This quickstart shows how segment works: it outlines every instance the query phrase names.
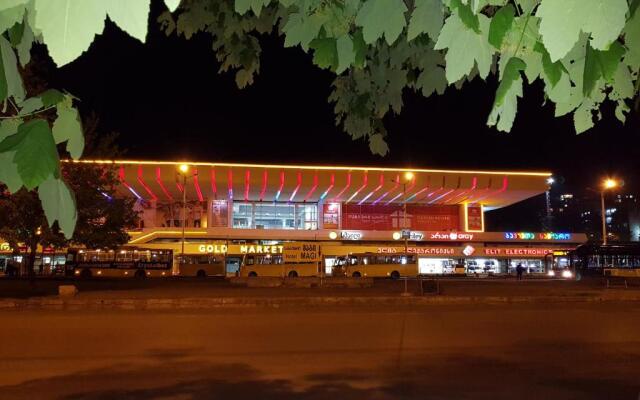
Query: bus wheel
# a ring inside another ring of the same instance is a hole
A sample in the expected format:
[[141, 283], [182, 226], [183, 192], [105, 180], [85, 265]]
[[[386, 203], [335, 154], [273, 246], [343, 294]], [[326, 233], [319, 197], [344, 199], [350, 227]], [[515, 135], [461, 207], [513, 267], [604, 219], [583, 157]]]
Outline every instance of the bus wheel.
[[202, 270], [198, 270], [196, 276], [199, 278], [206, 278], [206, 276], [207, 276], [205, 271], [201, 269]]
[[289, 278], [294, 278], [298, 277], [298, 273], [297, 272], [292, 270], [292, 271], [289, 272], [288, 275]]
[[252, 271], [248, 273], [248, 277], [256, 277], [258, 276], [256, 272], [254, 271]]
[[92, 273], [90, 269], [86, 268], [82, 270], [80, 274], [80, 277], [84, 279], [89, 279], [92, 277]]
[[361, 273], [357, 271], [355, 272], [353, 272], [352, 277], [356, 278], [360, 278], [361, 277]]
[[396, 280], [400, 278], [400, 273], [397, 271], [392, 271], [390, 275], [391, 279]]
[[137, 270], [134, 275], [135, 278], [138, 279], [144, 279], [146, 278], [146, 274], [144, 270]]

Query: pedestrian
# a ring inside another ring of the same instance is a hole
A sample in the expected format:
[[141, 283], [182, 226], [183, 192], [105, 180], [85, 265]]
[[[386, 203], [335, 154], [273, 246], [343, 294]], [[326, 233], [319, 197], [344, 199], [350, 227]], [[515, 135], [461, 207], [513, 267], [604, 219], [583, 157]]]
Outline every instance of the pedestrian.
[[523, 272], [524, 268], [523, 267], [519, 262], [516, 267], [517, 280], [522, 280], [523, 278]]

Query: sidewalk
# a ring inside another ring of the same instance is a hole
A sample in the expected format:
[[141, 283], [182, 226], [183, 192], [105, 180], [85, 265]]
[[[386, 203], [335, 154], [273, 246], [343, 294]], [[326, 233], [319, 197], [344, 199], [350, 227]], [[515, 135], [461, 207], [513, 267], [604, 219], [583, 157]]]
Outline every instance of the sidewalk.
[[409, 282], [405, 296], [403, 282], [383, 280], [374, 282], [373, 287], [359, 288], [327, 288], [263, 287], [253, 288], [233, 286], [223, 281], [156, 281], [138, 282], [131, 288], [131, 282], [55, 282], [56, 291], [58, 284], [78, 283], [79, 293], [72, 297], [60, 297], [53, 295], [23, 298], [0, 298], [0, 310], [48, 309], [57, 310], [108, 309], [137, 310], [204, 309], [261, 307], [275, 308], [290, 307], [321, 307], [330, 306], [353, 307], [403, 307], [447, 305], [554, 303], [580, 302], [584, 303], [603, 302], [640, 302], [640, 287], [606, 289], [599, 280], [567, 281], [528, 281], [518, 282], [511, 280], [450, 280], [444, 279], [439, 282], [440, 293], [420, 294], [415, 282]]

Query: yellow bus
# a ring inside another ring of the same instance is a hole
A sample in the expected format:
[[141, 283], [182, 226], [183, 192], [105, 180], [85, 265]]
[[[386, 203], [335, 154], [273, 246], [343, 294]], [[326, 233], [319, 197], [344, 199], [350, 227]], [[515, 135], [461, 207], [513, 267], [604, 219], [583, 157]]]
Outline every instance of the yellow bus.
[[282, 255], [260, 254], [254, 255], [245, 255], [240, 266], [240, 276], [245, 277], [288, 277], [293, 278], [298, 277], [319, 276], [319, 262], [284, 262]]
[[73, 271], [73, 275], [81, 278], [104, 277], [123, 277], [141, 278], [152, 277], [168, 277], [172, 275], [173, 257], [173, 250], [166, 250], [127, 248], [116, 250], [101, 250], [71, 249], [67, 250], [66, 268]]
[[182, 277], [191, 277], [204, 278], [214, 276], [226, 276], [226, 258], [224, 255], [216, 254], [204, 254], [186, 254], [182, 256], [176, 256], [176, 262], [178, 268], [174, 275]]
[[392, 279], [397, 279], [401, 277], [414, 277], [418, 275], [418, 269], [417, 258], [415, 254], [389, 254], [364, 253], [360, 254], [352, 254], [337, 258], [334, 267], [334, 271], [333, 275], [343, 275], [351, 277], [388, 277]]

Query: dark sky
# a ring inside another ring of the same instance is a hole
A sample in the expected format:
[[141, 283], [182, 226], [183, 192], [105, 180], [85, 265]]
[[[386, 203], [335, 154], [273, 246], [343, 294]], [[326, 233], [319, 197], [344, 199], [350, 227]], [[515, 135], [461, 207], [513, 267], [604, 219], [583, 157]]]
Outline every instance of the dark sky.
[[565, 184], [557, 190], [573, 190], [596, 183], [601, 176], [611, 174], [623, 177], [627, 190], [636, 190], [640, 182], [635, 173], [640, 165], [639, 139], [640, 123], [637, 112], [624, 127], [614, 118], [612, 106], [605, 109], [604, 120], [594, 129], [576, 137], [570, 117], [554, 118], [552, 105], [545, 106], [541, 87], [537, 85], [526, 89], [512, 133], [500, 133], [485, 126], [495, 92], [496, 82], [477, 79], [460, 91], [449, 87], [445, 95], [426, 99], [409, 91], [405, 92], [403, 115], [387, 118], [391, 154], [383, 158], [370, 154], [367, 142], [355, 141], [335, 126], [332, 105], [327, 103], [333, 73], [318, 69], [300, 48], [284, 49], [282, 37], [264, 35], [261, 72], [253, 86], [243, 90], [236, 89], [233, 73], [217, 74], [219, 66], [211, 49], [211, 37], [203, 34], [189, 40], [160, 33], [155, 18], [163, 5], [155, 1], [147, 44], [143, 44], [131, 38], [109, 22], [105, 33], [98, 37], [87, 53], [55, 74], [53, 86], [65, 89], [80, 98], [83, 113], [94, 111], [100, 118], [100, 130], [121, 132], [120, 146], [127, 149], [127, 157], [144, 159], [242, 162], [327, 163], [424, 167], [537, 169], [550, 170], [564, 178]]

